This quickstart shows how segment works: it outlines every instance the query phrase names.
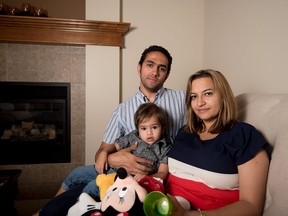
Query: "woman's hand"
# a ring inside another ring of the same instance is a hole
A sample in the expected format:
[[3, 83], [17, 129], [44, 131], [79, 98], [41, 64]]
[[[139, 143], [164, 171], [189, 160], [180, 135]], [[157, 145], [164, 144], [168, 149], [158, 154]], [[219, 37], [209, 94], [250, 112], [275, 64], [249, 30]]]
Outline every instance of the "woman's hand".
[[188, 211], [183, 208], [180, 204], [175, 197], [169, 194], [167, 194], [167, 196], [171, 201], [173, 206], [172, 210], [172, 214], [171, 212], [170, 216], [199, 216], [199, 213], [196, 211], [190, 210]]
[[153, 162], [150, 161], [136, 156], [131, 153], [131, 152], [137, 145], [137, 143], [134, 143], [134, 144], [127, 148], [123, 149], [111, 154], [109, 154], [108, 159], [109, 163], [111, 167], [118, 168], [122, 167], [125, 168], [128, 173], [134, 175], [138, 173], [145, 175], [149, 174], [152, 170], [151, 168], [147, 167], [147, 165], [153, 165]]
[[184, 208], [181, 206], [174, 196], [172, 196], [168, 194], [167, 195], [167, 196], [171, 201], [173, 205], [173, 207], [172, 212], [170, 216], [180, 216], [178, 215], [184, 216], [185, 212]]

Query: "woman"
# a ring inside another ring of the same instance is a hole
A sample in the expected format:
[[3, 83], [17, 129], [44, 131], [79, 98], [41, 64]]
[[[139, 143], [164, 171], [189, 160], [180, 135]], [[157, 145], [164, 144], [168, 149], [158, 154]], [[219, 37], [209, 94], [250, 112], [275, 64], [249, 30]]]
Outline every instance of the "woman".
[[190, 76], [187, 86], [186, 98], [187, 124], [181, 128], [169, 153], [168, 165], [170, 174], [167, 181], [166, 188], [168, 193], [174, 196], [181, 196], [187, 199], [193, 207], [193, 210], [185, 211], [179, 204], [174, 197], [171, 197], [174, 207], [172, 215], [206, 215], [208, 216], [219, 215], [223, 216], [228, 215], [238, 216], [261, 215], [263, 210], [267, 177], [269, 165], [269, 146], [262, 136], [252, 125], [242, 122], [237, 121], [237, 105], [231, 89], [226, 79], [219, 71], [211, 70], [202, 70]]

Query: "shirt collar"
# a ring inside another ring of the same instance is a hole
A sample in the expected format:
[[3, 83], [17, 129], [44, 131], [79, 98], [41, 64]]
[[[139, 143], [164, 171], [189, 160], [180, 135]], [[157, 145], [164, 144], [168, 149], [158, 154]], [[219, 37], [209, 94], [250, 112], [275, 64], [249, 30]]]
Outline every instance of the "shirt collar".
[[[145, 103], [149, 102], [148, 98], [140, 91], [140, 90], [139, 88], [137, 93], [136, 93], [138, 98]], [[162, 86], [162, 88], [158, 90], [155, 97], [155, 101], [154, 102], [160, 99], [164, 93], [166, 89], [167, 88], [163, 88]]]

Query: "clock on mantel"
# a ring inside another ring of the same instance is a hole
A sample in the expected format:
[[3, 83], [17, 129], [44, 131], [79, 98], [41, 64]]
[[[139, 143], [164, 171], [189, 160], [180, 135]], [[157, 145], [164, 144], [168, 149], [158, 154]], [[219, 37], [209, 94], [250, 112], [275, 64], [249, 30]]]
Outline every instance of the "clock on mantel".
[[85, 20], [39, 17], [17, 16], [0, 15], [0, 42], [10, 42], [52, 44], [91, 45], [114, 46], [124, 47], [124, 35], [129, 31], [130, 23], [121, 22], [101, 21]]

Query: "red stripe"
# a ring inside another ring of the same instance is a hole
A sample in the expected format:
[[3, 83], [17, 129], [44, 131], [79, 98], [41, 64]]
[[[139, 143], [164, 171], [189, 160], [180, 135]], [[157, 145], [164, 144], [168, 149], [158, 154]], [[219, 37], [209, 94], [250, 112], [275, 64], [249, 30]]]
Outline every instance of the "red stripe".
[[199, 208], [202, 210], [207, 210], [216, 209], [222, 207], [239, 200], [239, 190], [226, 190], [214, 189], [209, 187], [202, 183], [177, 177], [171, 174], [170, 173], [165, 187], [167, 193], [176, 196], [180, 196], [186, 198], [193, 205], [195, 209]]

